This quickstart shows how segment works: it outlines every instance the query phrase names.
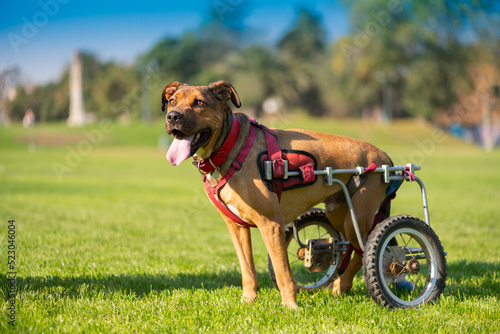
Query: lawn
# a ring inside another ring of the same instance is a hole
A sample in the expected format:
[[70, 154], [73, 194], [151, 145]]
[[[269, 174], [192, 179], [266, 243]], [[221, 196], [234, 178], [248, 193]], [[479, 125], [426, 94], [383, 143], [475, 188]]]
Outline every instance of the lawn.
[[[448, 254], [448, 280], [443, 295], [437, 304], [411, 310], [389, 310], [376, 305], [368, 295], [361, 273], [355, 279], [353, 291], [335, 299], [328, 290], [298, 294], [299, 310], [289, 310], [280, 306], [281, 298], [267, 274], [267, 254], [259, 231], [252, 231], [260, 289], [257, 303], [245, 304], [241, 302], [241, 281], [238, 262], [225, 225], [206, 197], [198, 172], [186, 161], [179, 167], [170, 166], [159, 143], [165, 143], [162, 123], [124, 125], [104, 123], [81, 129], [68, 129], [62, 124], [38, 125], [30, 131], [16, 125], [0, 129], [0, 250], [2, 295], [0, 332], [37, 333], [139, 333], [144, 332], [193, 333], [276, 333], [380, 332], [385, 333], [431, 333], [442, 332], [479, 333], [500, 331], [500, 230], [498, 226], [500, 215], [500, 151], [487, 153], [476, 147], [447, 136], [423, 122], [399, 122], [389, 127], [354, 121], [317, 120], [296, 116], [291, 118], [270, 120], [265, 123], [282, 127], [300, 127], [357, 137], [371, 142], [388, 152], [396, 163], [414, 162], [424, 167], [419, 174], [428, 189], [431, 223]], [[393, 213], [423, 216], [417, 184], [405, 184], [394, 201]], [[16, 274], [14, 311], [8, 294], [12, 269]], [[15, 246], [16, 264], [10, 270], [7, 264], [9, 244]], [[9, 241], [9, 220], [14, 220], [15, 243]], [[14, 325], [9, 324], [11, 314], [15, 315]]]

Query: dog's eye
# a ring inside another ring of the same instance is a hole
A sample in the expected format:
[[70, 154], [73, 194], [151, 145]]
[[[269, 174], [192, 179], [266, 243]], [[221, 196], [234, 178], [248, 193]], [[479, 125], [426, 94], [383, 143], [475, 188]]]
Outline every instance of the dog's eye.
[[168, 102], [170, 106], [171, 105], [172, 106], [176, 104], [174, 103], [176, 103], [174, 99], [170, 99]]
[[203, 107], [205, 104], [205, 102], [201, 100], [196, 100], [195, 103], [195, 105], [199, 107]]

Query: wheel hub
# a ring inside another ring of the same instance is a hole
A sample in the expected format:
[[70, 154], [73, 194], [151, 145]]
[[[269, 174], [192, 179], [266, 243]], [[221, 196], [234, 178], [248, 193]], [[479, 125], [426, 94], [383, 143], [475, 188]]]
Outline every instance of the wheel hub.
[[396, 276], [396, 277], [400, 275], [405, 271], [406, 267], [400, 262], [396, 260], [395, 260], [391, 262], [388, 268], [388, 270], [392, 275]]
[[402, 246], [392, 246], [394, 247], [389, 247], [388, 254], [390, 254], [390, 261], [386, 261], [386, 272], [393, 275], [395, 282], [397, 282], [399, 277], [403, 276], [408, 272], [412, 274], [418, 274], [420, 270], [420, 264], [417, 258], [411, 258], [410, 260], [406, 261], [405, 251]]
[[404, 280], [405, 276], [406, 268], [404, 263], [406, 259], [404, 247], [402, 246], [388, 246], [384, 252], [383, 259], [384, 277], [387, 284], [399, 283]]
[[414, 258], [411, 258], [407, 263], [405, 268], [411, 273], [414, 274], [418, 274], [420, 270], [420, 264], [418, 260]]
[[304, 260], [306, 251], [308, 249], [304, 248], [299, 248], [297, 251], [297, 258], [300, 260]]

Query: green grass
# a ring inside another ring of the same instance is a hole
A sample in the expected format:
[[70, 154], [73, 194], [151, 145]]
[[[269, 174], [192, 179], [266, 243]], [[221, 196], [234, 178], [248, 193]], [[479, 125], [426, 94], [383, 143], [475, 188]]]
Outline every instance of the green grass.
[[[425, 182], [429, 195], [431, 223], [448, 254], [448, 282], [442, 297], [437, 304], [414, 310], [387, 310], [375, 304], [368, 295], [361, 274], [356, 277], [352, 292], [336, 299], [328, 290], [298, 295], [299, 311], [292, 311], [280, 306], [281, 297], [267, 276], [267, 254], [259, 232], [252, 231], [260, 289], [257, 303], [245, 304], [240, 301], [241, 281], [238, 262], [225, 225], [206, 197], [198, 172], [187, 162], [174, 168], [165, 160], [165, 151], [157, 147], [163, 131], [163, 124], [123, 126], [116, 124], [104, 129], [98, 125], [83, 129], [68, 129], [62, 123], [38, 126], [30, 132], [17, 125], [0, 129], [0, 273], [2, 298], [0, 322], [0, 332], [39, 333], [89, 333], [194, 332], [267, 333], [386, 332], [409, 333], [466, 332], [479, 333], [500, 331], [500, 231], [498, 223], [500, 216], [500, 151], [486, 153], [475, 146], [464, 144], [453, 138], [441, 136], [425, 123], [399, 122], [392, 126], [379, 126], [353, 121], [313, 120], [298, 116], [265, 123], [282, 127], [302, 127], [357, 137], [371, 142], [387, 151], [396, 163], [406, 163], [411, 157], [424, 167], [418, 174]], [[7, 323], [7, 225], [9, 219], [16, 219], [16, 251], [17, 291], [15, 328]], [[393, 214], [407, 213], [422, 217], [421, 202], [417, 184], [404, 184], [393, 206]], [[102, 138], [91, 143], [86, 135], [100, 131]], [[54, 172], [54, 163], [69, 167], [62, 174]], [[80, 151], [80, 161], [69, 158], [71, 150]], [[31, 137], [39, 144], [28, 148]]]

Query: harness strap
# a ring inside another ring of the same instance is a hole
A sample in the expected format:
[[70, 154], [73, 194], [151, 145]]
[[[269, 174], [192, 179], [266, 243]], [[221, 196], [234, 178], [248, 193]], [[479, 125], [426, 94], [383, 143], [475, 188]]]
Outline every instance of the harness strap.
[[274, 133], [264, 125], [258, 123], [254, 121], [256, 125], [263, 129], [266, 137], [266, 141], [268, 157], [269, 160], [272, 161], [273, 171], [273, 177], [272, 181], [274, 190], [278, 198], [278, 201], [280, 201], [283, 187], [283, 185], [280, 179], [285, 176], [285, 164], [283, 159], [281, 150], [278, 144]]
[[202, 160], [197, 163], [198, 167], [202, 172], [207, 173], [211, 172], [218, 168], [227, 158], [234, 146], [238, 137], [240, 130], [240, 124], [236, 116], [233, 114], [233, 122], [230, 131], [228, 135], [224, 141], [221, 147], [208, 158]]
[[372, 172], [377, 168], [377, 164], [376, 164], [372, 162], [369, 167], [366, 168], [364, 172], [364, 174], [367, 174]]
[[[224, 203], [220, 200], [219, 195], [220, 189], [226, 184], [236, 171], [240, 170], [253, 145], [256, 135], [256, 126], [260, 127], [264, 131], [266, 138], [266, 142], [269, 160], [273, 161], [273, 187], [275, 192], [280, 200], [283, 186], [281, 180], [285, 173], [285, 168], [282, 153], [273, 132], [265, 126], [256, 122], [254, 119], [250, 119], [251, 123], [250, 134], [248, 139], [243, 149], [235, 160], [233, 161], [229, 170], [222, 178], [215, 187], [211, 187], [205, 176], [202, 176], [206, 192], [213, 204], [228, 217], [238, 224], [243, 226], [254, 227], [256, 226], [245, 221], [231, 212]], [[233, 122], [236, 122], [238, 132], [233, 132], [234, 125], [223, 146], [216, 154], [200, 163], [200, 168], [205, 172], [213, 170], [223, 163], [234, 145], [239, 131], [239, 122], [234, 115]], [[229, 150], [224, 149], [226, 142], [234, 142]]]
[[402, 172], [403, 176], [405, 174], [409, 176], [409, 180], [411, 181], [415, 181], [416, 179], [415, 180], [415, 175], [411, 172], [409, 167], [407, 166], [405, 166], [405, 168]]
[[358, 175], [354, 175], [351, 177], [346, 185], [347, 188], [350, 196], [352, 197], [355, 192], [364, 184], [365, 180], [364, 176], [362, 175], [367, 174], [373, 172], [377, 168], [376, 164], [372, 162], [366, 169], [365, 167], [363, 174]]
[[364, 176], [362, 175], [353, 175], [349, 180], [346, 185], [346, 187], [350, 196], [352, 197], [355, 192], [364, 184], [365, 180]]
[[375, 217], [374, 220], [373, 224], [368, 234], [370, 234], [375, 228], [377, 224], [381, 221], [383, 217], [387, 212], [390, 206], [391, 201], [396, 197], [396, 193], [395, 192], [390, 195], [386, 197]]
[[218, 183], [216, 187], [212, 188], [209, 183], [205, 176], [202, 176], [206, 192], [210, 199], [213, 204], [229, 218], [233, 220], [236, 224], [249, 227], [255, 227], [255, 225], [249, 223], [237, 216], [227, 208], [227, 206], [220, 200], [219, 195], [220, 190], [229, 180], [233, 176], [236, 171], [240, 170], [245, 160], [253, 145], [255, 139], [256, 131], [255, 126], [251, 126], [250, 130], [250, 134], [248, 139], [244, 147], [238, 156], [233, 162], [229, 170], [222, 178]]

